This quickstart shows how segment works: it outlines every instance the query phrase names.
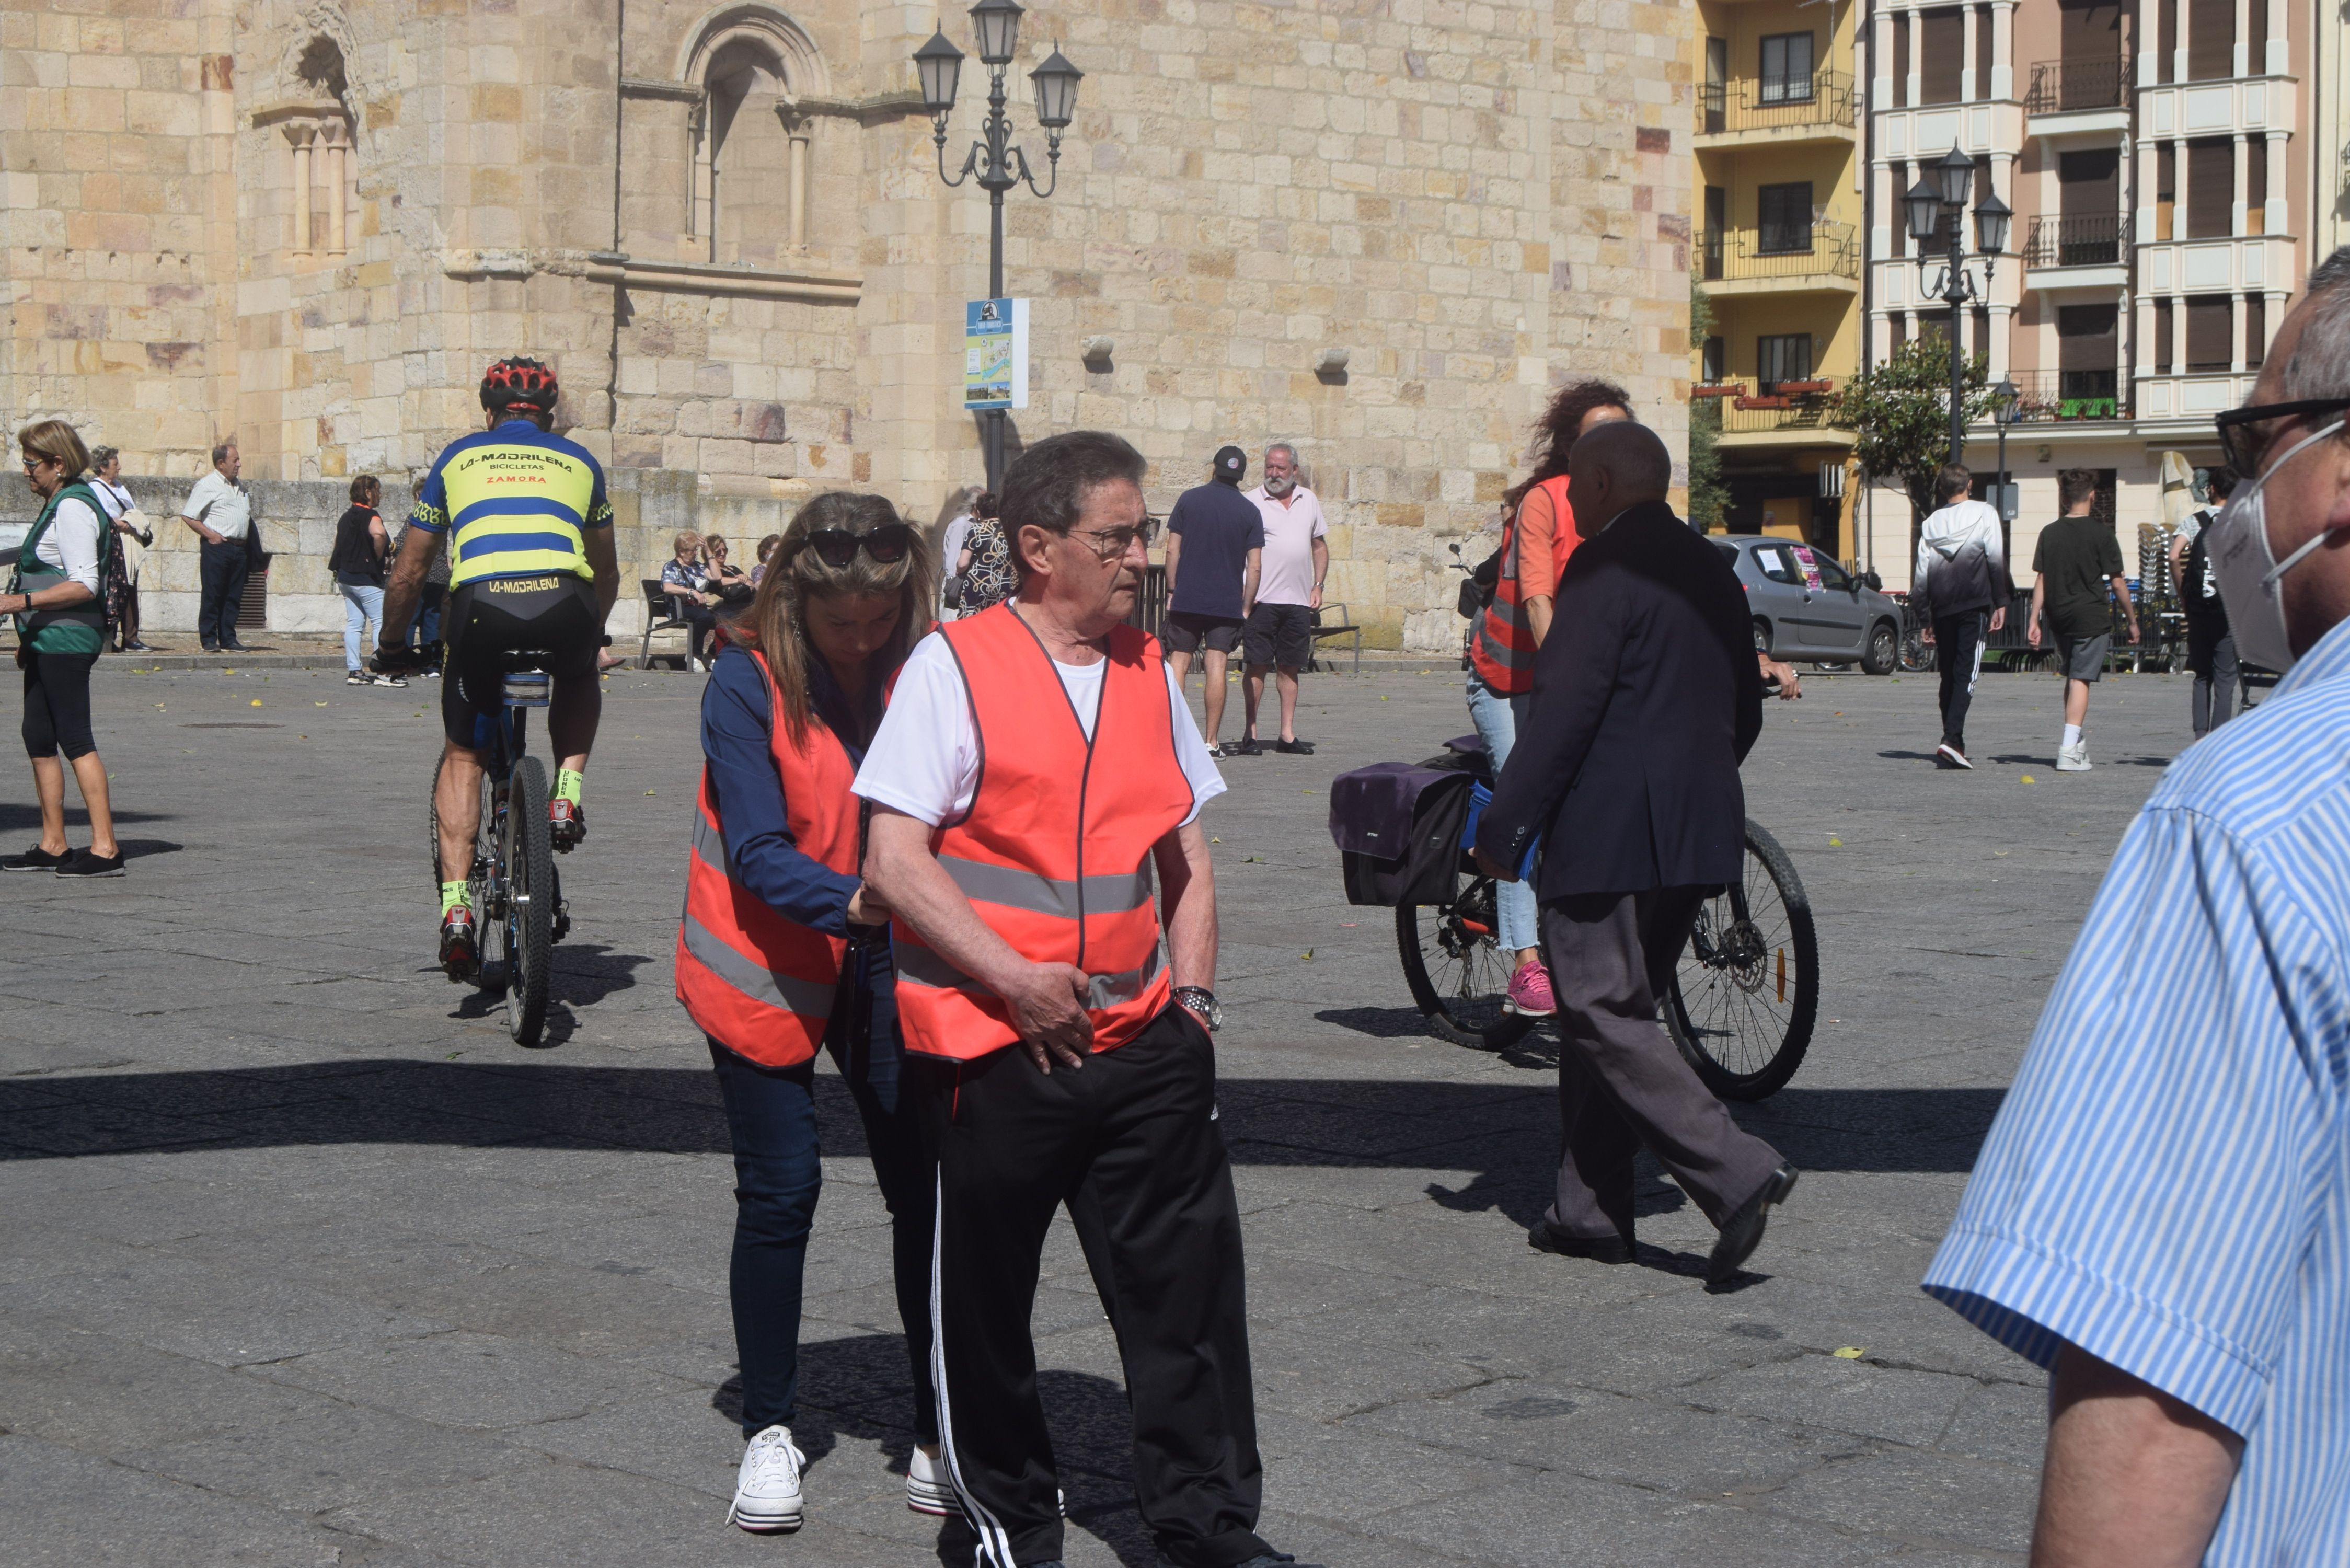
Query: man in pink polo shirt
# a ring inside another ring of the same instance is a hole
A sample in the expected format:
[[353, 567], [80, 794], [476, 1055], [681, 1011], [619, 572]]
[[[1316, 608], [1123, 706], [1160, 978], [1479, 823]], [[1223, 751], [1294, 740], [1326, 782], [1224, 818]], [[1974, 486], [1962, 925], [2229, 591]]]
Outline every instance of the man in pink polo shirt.
[[1298, 462], [1293, 447], [1276, 442], [1263, 455], [1262, 485], [1246, 493], [1263, 516], [1263, 540], [1256, 601], [1245, 623], [1244, 736], [1233, 751], [1238, 755], [1259, 755], [1263, 749], [1256, 737], [1257, 716], [1267, 670], [1278, 670], [1280, 734], [1275, 752], [1310, 755], [1314, 744], [1295, 737], [1295, 722], [1299, 673], [1311, 659], [1314, 614], [1320, 607], [1328, 562], [1326, 519], [1315, 493], [1298, 481]]

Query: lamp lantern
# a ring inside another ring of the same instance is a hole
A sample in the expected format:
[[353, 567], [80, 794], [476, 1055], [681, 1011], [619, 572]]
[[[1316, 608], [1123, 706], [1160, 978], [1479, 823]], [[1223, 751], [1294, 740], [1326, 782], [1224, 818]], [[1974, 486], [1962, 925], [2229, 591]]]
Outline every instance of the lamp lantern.
[[970, 10], [982, 62], [994, 67], [1009, 64], [1015, 56], [1019, 22], [1024, 11], [1014, 0], [979, 0]]
[[1050, 131], [1061, 131], [1073, 121], [1078, 85], [1084, 74], [1063, 56], [1056, 47], [1047, 59], [1031, 74], [1039, 123]]
[[1973, 161], [1954, 144], [1950, 151], [1934, 165], [1939, 176], [1940, 199], [1947, 207], [1957, 209], [1965, 207], [1974, 170]]
[[1942, 200], [1939, 193], [1930, 182], [1921, 178], [1908, 192], [1903, 198], [1907, 228], [1911, 239], [1920, 246], [1933, 243], [1940, 229]]
[[960, 67], [965, 56], [940, 30], [914, 54], [925, 111], [935, 119], [951, 112], [956, 99]]
[[2012, 209], [1992, 192], [1976, 205], [1972, 213], [1979, 254], [1988, 257], [1996, 257], [2005, 253], [2012, 220]]

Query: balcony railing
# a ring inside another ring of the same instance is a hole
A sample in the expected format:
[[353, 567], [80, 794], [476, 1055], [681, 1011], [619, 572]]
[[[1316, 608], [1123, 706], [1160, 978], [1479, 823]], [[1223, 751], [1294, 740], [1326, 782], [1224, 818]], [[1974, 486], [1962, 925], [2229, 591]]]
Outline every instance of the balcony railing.
[[1835, 406], [1835, 382], [1826, 377], [1790, 380], [1749, 382], [1747, 378], [1729, 378], [1693, 389], [1692, 397], [1718, 410], [1723, 433], [1753, 433], [1784, 431], [1825, 431]]
[[1700, 131], [1704, 134], [1804, 128], [1854, 127], [1853, 79], [1846, 74], [1823, 69], [1807, 78], [1746, 78], [1725, 83], [1709, 83], [1700, 89]]
[[2022, 253], [2025, 265], [2033, 268], [2113, 265], [2122, 262], [2133, 239], [2133, 220], [2116, 213], [2089, 216], [2042, 216], [2033, 218]]
[[1852, 224], [1825, 221], [1799, 224], [1774, 224], [1754, 229], [1705, 231], [1699, 236], [1703, 280], [1711, 282], [1817, 277], [1858, 278], [1860, 261], [1858, 239]]
[[2018, 423], [2038, 423], [2125, 420], [2133, 417], [2130, 403], [2121, 394], [2124, 385], [2117, 369], [2083, 370], [2049, 370], [2010, 373], [2008, 378], [2019, 390], [2015, 418]]
[[2031, 86], [2024, 99], [2027, 115], [2041, 115], [2063, 112], [2122, 108], [2130, 79], [2125, 60], [2117, 57], [2111, 59], [2044, 61], [2033, 64]]

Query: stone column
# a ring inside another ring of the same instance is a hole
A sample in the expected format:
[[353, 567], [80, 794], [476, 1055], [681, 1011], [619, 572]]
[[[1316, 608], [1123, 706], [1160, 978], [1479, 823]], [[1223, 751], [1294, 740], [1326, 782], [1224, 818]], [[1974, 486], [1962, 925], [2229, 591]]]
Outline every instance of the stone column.
[[2246, 369], [2244, 348], [2248, 322], [2245, 296], [2241, 292], [2230, 294], [2230, 369], [2234, 373], [2242, 374]]
[[308, 255], [312, 248], [312, 145], [317, 134], [316, 126], [305, 121], [287, 121], [283, 129], [293, 149], [293, 254]]
[[2233, 136], [2233, 182], [2230, 208], [2230, 231], [2232, 235], [2241, 237], [2251, 234], [2248, 206], [2250, 150], [2246, 133], [2240, 131]]
[[1992, 9], [1993, 36], [1992, 79], [1990, 88], [1990, 97], [2000, 101], [2017, 99], [2013, 36], [2014, 0], [1996, 0]]
[[2267, 161], [2266, 199], [2264, 230], [2266, 234], [2278, 234], [2293, 232], [2288, 209], [2286, 164], [2287, 133], [2271, 129], [2265, 134], [2262, 151]]
[[710, 101], [706, 93], [692, 108], [690, 123], [693, 151], [688, 202], [687, 237], [700, 242], [704, 261], [715, 261], [714, 222], [714, 171], [711, 141]]
[[1981, 26], [1981, 8], [1970, 3], [1961, 8], [1962, 36], [1962, 57], [1960, 96], [1962, 101], [1973, 101], [1986, 95], [1988, 84], [1975, 81], [1979, 29]]
[[1994, 303], [1990, 307], [1990, 340], [1987, 346], [1987, 379], [1994, 384], [2007, 375], [2011, 359], [2011, 338], [2013, 327], [2014, 306], [2003, 303]]
[[790, 137], [788, 166], [788, 230], [790, 244], [796, 249], [807, 245], [807, 222], [810, 199], [810, 164], [812, 125], [807, 117], [785, 119]]
[[2199, 3], [2210, 5], [2225, 4], [2229, 0], [2177, 0], [2175, 46], [2169, 69], [2169, 79], [2173, 84], [2187, 80], [2189, 54], [2188, 41], [2190, 36], [2192, 5]]
[[1922, 92], [1922, 14], [1912, 12], [1908, 33], [1908, 57], [1903, 65], [1907, 74], [1907, 90], [1903, 100], [1911, 107], [1920, 103]]
[[338, 257], [347, 254], [347, 201], [348, 161], [350, 153], [348, 129], [339, 120], [328, 121], [322, 134], [326, 153], [326, 182], [328, 203], [328, 252]]
[[2252, 64], [2249, 58], [2249, 46], [2251, 8], [2253, 4], [2264, 4], [2264, 0], [2233, 0], [2235, 17], [2232, 50], [2232, 74], [2240, 78], [2252, 73]]

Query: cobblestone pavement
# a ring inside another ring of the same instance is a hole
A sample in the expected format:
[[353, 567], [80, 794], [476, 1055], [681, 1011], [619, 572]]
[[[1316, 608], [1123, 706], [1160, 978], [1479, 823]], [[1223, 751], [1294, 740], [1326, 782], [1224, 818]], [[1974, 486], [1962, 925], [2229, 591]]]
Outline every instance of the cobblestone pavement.
[[[561, 950], [551, 1046], [520, 1051], [477, 1000], [433, 973], [421, 797], [437, 737], [433, 689], [349, 690], [331, 672], [132, 674], [117, 664], [98, 679], [100, 732], [133, 865], [121, 882], [0, 878], [10, 933], [0, 990], [0, 1555], [13, 1564], [920, 1563], [952, 1547], [899, 1501], [910, 1434], [881, 1209], [837, 1080], [820, 1076], [832, 1162], [810, 1254], [800, 1440], [812, 1456], [809, 1522], [795, 1538], [751, 1540], [722, 1523], [739, 1444], [724, 1282], [732, 1203], [725, 1133], [702, 1045], [671, 996], [671, 953], [694, 786], [697, 681], [670, 674], [614, 680], [588, 799], [595, 836], [566, 867], [577, 930]], [[1932, 678], [1811, 677], [1802, 703], [1776, 706], [1749, 768], [1750, 809], [1790, 846], [1818, 910], [1826, 988], [1817, 1044], [1789, 1089], [1738, 1114], [1807, 1172], [1739, 1291], [1707, 1295], [1693, 1274], [1711, 1232], [1673, 1186], [1644, 1179], [1641, 1266], [1611, 1269], [1529, 1251], [1555, 1148], [1554, 1079], [1538, 1047], [1497, 1057], [1422, 1034], [1398, 971], [1388, 912], [1346, 906], [1324, 823], [1331, 775], [1467, 731], [1457, 671], [1440, 662], [1309, 680], [1300, 727], [1320, 753], [1228, 762], [1232, 794], [1211, 808], [1223, 919], [1222, 1108], [1244, 1202], [1270, 1538], [1326, 1564], [1947, 1564], [2021, 1561], [2035, 1482], [2043, 1381], [1915, 1287], [2113, 845], [2187, 731], [2182, 680], [2117, 678], [2097, 693], [2089, 775], [2054, 774], [2058, 687], [2044, 677], [1985, 677], [1973, 723], [1981, 772], [1935, 773]], [[1150, 1563], [1122, 1478], [1124, 1410], [1111, 1339], [1066, 1231], [1056, 1235], [1035, 1318], [1070, 1509], [1073, 1564]], [[0, 845], [26, 841], [35, 819], [21, 774], [0, 806]]]

